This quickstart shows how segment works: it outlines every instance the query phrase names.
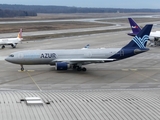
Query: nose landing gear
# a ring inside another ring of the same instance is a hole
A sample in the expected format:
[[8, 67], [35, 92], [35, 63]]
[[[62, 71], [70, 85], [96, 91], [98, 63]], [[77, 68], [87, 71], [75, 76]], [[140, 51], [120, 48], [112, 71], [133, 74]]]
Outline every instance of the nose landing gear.
[[21, 67], [21, 71], [24, 71], [24, 68], [22, 64]]

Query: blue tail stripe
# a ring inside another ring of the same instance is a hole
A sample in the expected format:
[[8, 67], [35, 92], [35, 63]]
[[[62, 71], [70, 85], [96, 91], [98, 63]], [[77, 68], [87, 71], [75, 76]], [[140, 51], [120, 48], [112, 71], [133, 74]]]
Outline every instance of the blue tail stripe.
[[137, 38], [137, 35], [136, 37], [132, 39], [141, 49], [142, 45], [139, 38]]
[[147, 41], [149, 38], [149, 36], [148, 35], [144, 35], [143, 38], [138, 38], [137, 36], [132, 39], [139, 47], [140, 48], [145, 48], [145, 46], [144, 46]]

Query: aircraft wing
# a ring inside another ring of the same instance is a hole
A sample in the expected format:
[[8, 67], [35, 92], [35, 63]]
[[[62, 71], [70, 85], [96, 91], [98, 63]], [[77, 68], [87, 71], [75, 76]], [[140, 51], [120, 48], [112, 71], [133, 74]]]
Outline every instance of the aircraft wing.
[[82, 58], [78, 58], [80, 59], [58, 59], [51, 61], [54, 62], [66, 62], [71, 64], [80, 63], [97, 63], [110, 62], [117, 60], [115, 59], [102, 59], [94, 58], [96, 59], [86, 58], [88, 59]]

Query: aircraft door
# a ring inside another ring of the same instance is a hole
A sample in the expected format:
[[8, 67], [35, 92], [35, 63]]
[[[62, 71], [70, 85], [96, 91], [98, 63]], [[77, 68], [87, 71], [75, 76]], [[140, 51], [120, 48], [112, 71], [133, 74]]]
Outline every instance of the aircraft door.
[[124, 56], [124, 51], [122, 50], [120, 50], [120, 56]]

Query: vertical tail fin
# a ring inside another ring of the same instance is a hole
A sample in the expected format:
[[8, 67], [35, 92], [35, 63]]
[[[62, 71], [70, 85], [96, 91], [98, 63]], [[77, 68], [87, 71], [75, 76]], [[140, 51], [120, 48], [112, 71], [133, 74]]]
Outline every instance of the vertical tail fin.
[[128, 35], [133, 36], [137, 35], [141, 30], [141, 29], [137, 24], [132, 18], [128, 18], [130, 24], [131, 30], [132, 28], [132, 33], [128, 33]]
[[89, 48], [90, 45], [88, 44], [83, 48]]
[[127, 44], [124, 48], [131, 48], [132, 47], [140, 49], [145, 49], [146, 48], [146, 44], [149, 39], [149, 35], [153, 25], [151, 24], [149, 24], [145, 26], [137, 35], [137, 36], [134, 37], [131, 42]]
[[22, 28], [21, 28], [18, 34], [17, 38], [22, 38]]

